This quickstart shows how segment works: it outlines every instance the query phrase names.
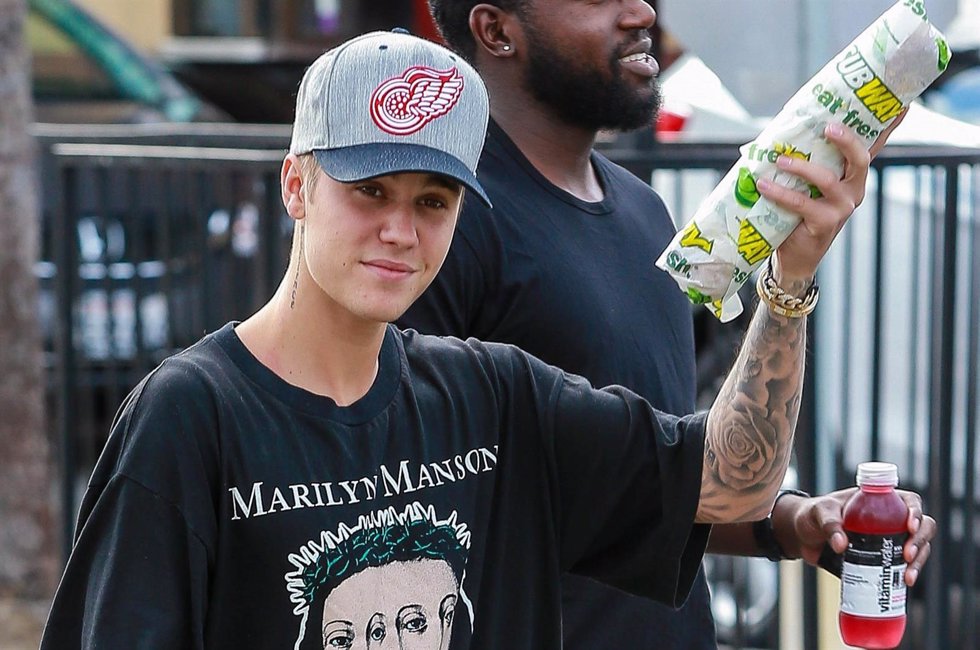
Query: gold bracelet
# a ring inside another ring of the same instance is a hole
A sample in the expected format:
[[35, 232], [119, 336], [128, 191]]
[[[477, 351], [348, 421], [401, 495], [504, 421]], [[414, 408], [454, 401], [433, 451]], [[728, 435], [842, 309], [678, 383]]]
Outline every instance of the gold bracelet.
[[814, 310], [819, 298], [819, 287], [813, 281], [802, 298], [798, 298], [783, 290], [776, 282], [773, 276], [771, 257], [758, 275], [756, 286], [757, 292], [761, 300], [776, 314], [791, 318], [801, 318], [806, 316]]

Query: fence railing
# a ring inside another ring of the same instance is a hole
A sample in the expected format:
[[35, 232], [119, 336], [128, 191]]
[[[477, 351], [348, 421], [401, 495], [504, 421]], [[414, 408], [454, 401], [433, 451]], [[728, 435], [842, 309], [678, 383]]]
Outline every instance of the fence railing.
[[[274, 292], [286, 263], [291, 226], [279, 199], [279, 169], [290, 135], [285, 127], [206, 126], [194, 127], [38, 127], [43, 198], [40, 315], [45, 344], [51, 425], [62, 450], [65, 551], [81, 487], [100, 450], [117, 406], [128, 391], [162, 359], [230, 320], [248, 316]], [[891, 146], [875, 161], [867, 198], [821, 268], [822, 301], [813, 319], [805, 405], [797, 437], [796, 464], [800, 487], [817, 493], [852, 484], [855, 464], [868, 458], [897, 462], [904, 485], [921, 493], [941, 526], [927, 570], [913, 593], [905, 648], [980, 647], [976, 621], [978, 575], [976, 552], [980, 539], [975, 510], [980, 460], [976, 449], [980, 271], [977, 211], [980, 206], [980, 151], [951, 148]], [[656, 186], [681, 223], [738, 156], [736, 145], [649, 144], [634, 146], [603, 145], [605, 154]], [[697, 307], [700, 382], [707, 397], [727, 368], [742, 334], [738, 324], [722, 326]], [[773, 617], [757, 617], [769, 627], [760, 632], [751, 616], [753, 593], [741, 584], [734, 617], [718, 626], [736, 646], [764, 635], [774, 645]], [[817, 648], [815, 573], [806, 571], [803, 625], [805, 648]]]

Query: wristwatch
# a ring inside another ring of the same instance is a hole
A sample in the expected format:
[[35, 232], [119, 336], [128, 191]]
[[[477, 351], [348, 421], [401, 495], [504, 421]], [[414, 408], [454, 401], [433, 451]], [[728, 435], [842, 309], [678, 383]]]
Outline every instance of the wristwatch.
[[[773, 528], [772, 512], [766, 518], [753, 522], [752, 527], [753, 536], [758, 547], [762, 551], [762, 555], [771, 561], [777, 562], [788, 558], [776, 539]], [[787, 495], [793, 495], [805, 498], [810, 498], [809, 494], [801, 490], [785, 489], [779, 492], [774, 502], [773, 512], [780, 498]]]

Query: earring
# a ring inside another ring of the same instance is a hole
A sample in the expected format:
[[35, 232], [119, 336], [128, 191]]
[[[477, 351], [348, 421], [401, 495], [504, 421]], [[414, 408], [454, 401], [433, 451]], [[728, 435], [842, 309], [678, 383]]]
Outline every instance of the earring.
[[507, 44], [506, 44], [502, 46], [502, 50], [505, 52], [507, 52], [511, 51], [511, 45]]

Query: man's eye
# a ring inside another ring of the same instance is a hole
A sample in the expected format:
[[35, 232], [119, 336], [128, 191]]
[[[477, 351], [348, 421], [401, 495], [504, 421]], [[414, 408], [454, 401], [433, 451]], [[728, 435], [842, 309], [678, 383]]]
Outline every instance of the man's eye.
[[444, 209], [447, 207], [447, 203], [439, 199], [432, 198], [422, 199], [422, 204], [426, 207], [432, 209]]
[[381, 190], [377, 186], [369, 185], [359, 185], [356, 189], [360, 192], [364, 194], [369, 196], [376, 197], [381, 196]]

